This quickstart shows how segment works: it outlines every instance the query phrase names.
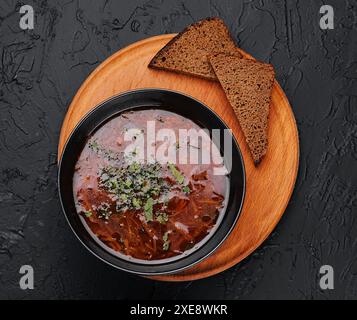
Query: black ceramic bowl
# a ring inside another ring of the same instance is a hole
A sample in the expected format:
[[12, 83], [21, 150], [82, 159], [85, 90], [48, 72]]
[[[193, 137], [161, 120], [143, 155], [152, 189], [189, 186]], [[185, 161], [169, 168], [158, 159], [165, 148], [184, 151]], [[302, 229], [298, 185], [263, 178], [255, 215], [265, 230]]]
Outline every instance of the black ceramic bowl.
[[[59, 165], [58, 181], [61, 204], [66, 217], [72, 229], [80, 241], [91, 253], [112, 266], [130, 272], [142, 275], [158, 275], [174, 273], [190, 267], [206, 258], [223, 242], [232, 230], [236, 223], [242, 207], [245, 191], [245, 174], [242, 156], [236, 140], [232, 136], [232, 169], [229, 175], [229, 199], [220, 224], [208, 241], [191, 253], [169, 262], [154, 261], [150, 263], [139, 263], [122, 259], [99, 244], [87, 230], [80, 215], [76, 211], [73, 193], [73, 186], [72, 182], [75, 165], [88, 138], [93, 132], [105, 122], [123, 112], [140, 108], [153, 109], [162, 109], [176, 113], [193, 121], [203, 128], [212, 129], [228, 129], [226, 125], [216, 113], [200, 102], [192, 98], [176, 92], [158, 89], [143, 89], [129, 92], [116, 96], [104, 102], [88, 113], [72, 132], [64, 148]], [[224, 139], [221, 133], [221, 154], [224, 155]]]

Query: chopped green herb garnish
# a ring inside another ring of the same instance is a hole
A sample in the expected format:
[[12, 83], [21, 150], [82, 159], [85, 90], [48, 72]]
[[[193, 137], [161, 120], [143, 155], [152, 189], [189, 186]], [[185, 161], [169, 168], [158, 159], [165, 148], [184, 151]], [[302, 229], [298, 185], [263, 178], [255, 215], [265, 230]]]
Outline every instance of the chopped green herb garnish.
[[140, 169], [140, 164], [137, 162], [132, 163], [129, 167], [129, 171], [133, 173], [136, 172], [138, 172]]
[[130, 188], [130, 187], [132, 183], [133, 182], [129, 179], [131, 178], [127, 178], [125, 182], [125, 186], [128, 188]]
[[168, 231], [164, 233], [163, 238], [163, 249], [164, 251], [168, 251], [170, 246], [170, 242], [168, 238], [170, 232]]
[[153, 221], [153, 210], [154, 200], [152, 198], [148, 198], [146, 203], [144, 207], [145, 218], [147, 222]]
[[92, 216], [92, 212], [90, 211], [85, 211], [85, 216], [89, 218], [90, 217]]
[[167, 223], [169, 218], [167, 214], [165, 213], [159, 213], [161, 214], [157, 215], [156, 220], [157, 221], [161, 224], [165, 224]]
[[123, 200], [121, 201], [126, 202], [128, 200], [128, 196], [125, 194], [121, 194], [120, 196], [120, 200]]
[[117, 161], [120, 157], [120, 155], [112, 150], [105, 149], [104, 147], [99, 144], [97, 140], [93, 140], [88, 143], [88, 147], [93, 151], [99, 154], [103, 154], [108, 160]]
[[143, 206], [147, 206], [147, 212], [144, 212], [147, 221], [153, 221], [153, 213], [150, 208], [151, 201], [153, 201], [152, 205], [159, 204], [161, 210], [165, 209], [166, 205], [164, 201], [166, 195], [170, 189], [170, 185], [163, 175], [163, 171], [162, 166], [158, 163], [153, 163], [143, 164], [136, 162], [134, 162], [125, 167], [118, 167], [108, 166], [100, 170], [99, 187], [104, 189], [112, 195], [115, 202], [117, 213], [129, 210], [137, 210], [144, 209]]
[[141, 201], [139, 199], [135, 198], [133, 198], [132, 203], [132, 204], [135, 208], [136, 209], [140, 209], [141, 207]]
[[163, 236], [163, 241], [168, 241], [168, 237], [169, 231], [166, 231]]
[[175, 178], [178, 183], [181, 184], [184, 182], [184, 177], [181, 173], [172, 163], [168, 163], [168, 166], [172, 174]]
[[97, 140], [92, 140], [94, 141], [89, 142], [88, 147], [94, 151], [98, 151], [99, 149], [99, 145]]
[[191, 190], [188, 186], [184, 186], [182, 189], [183, 192], [187, 194], [188, 194], [192, 191]]

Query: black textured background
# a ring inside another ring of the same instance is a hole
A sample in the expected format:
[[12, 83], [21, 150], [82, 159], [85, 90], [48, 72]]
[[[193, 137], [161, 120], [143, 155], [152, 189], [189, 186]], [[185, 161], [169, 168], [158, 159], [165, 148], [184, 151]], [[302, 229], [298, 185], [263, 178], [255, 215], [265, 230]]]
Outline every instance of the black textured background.
[[[25, 298], [109, 298], [246, 299], [255, 298], [260, 299], [291, 298], [306, 299], [357, 298], [357, 170], [357, 0], [332, 0], [326, 1], [304, 0], [160, 0], [24, 1], [0, 0], [0, 298], [20, 299]], [[299, 127], [301, 146], [301, 163], [296, 188], [286, 213], [275, 231], [262, 247], [242, 263], [219, 275], [203, 280], [184, 283], [161, 283], [126, 274], [110, 267], [99, 261], [84, 249], [72, 233], [61, 211], [56, 188], [56, 152], [60, 127], [68, 106], [82, 82], [99, 63], [121, 48], [138, 40], [154, 35], [181, 31], [187, 24], [208, 16], [219, 16], [223, 18], [240, 46], [257, 58], [274, 64], [278, 80], [284, 89], [292, 105]], [[33, 4], [36, 17], [34, 31], [22, 31], [19, 27], [19, 7], [23, 4]], [[335, 30], [323, 31], [319, 28], [319, 7], [324, 4], [334, 5], [335, 13]], [[325, 264], [331, 264], [335, 270], [335, 290], [323, 291], [319, 289], [319, 267]], [[24, 264], [31, 264], [35, 271], [35, 290], [22, 291], [19, 287], [19, 267]]]

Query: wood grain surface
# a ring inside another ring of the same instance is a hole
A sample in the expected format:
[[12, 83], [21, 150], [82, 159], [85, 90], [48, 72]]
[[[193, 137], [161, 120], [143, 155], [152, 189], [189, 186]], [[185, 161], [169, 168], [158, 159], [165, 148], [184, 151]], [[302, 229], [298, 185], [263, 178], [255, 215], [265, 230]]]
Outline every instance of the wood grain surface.
[[[193, 267], [178, 274], [152, 278], [167, 281], [186, 281], [198, 279], [214, 275], [227, 269], [240, 262], [260, 246], [273, 230], [283, 215], [293, 191], [297, 175], [299, 159], [299, 145], [298, 134], [295, 119], [288, 101], [279, 84], [275, 82], [272, 97], [269, 124], [269, 145], [267, 154], [257, 169], [254, 165], [237, 120], [232, 109], [227, 100], [223, 91], [218, 83], [163, 71], [152, 70], [146, 67], [151, 59], [174, 35], [172, 34], [153, 37], [133, 44], [114, 54], [101, 64], [87, 79], [83, 84], [72, 101], [63, 123], [59, 140], [58, 153], [60, 158], [65, 143], [71, 132], [84, 115], [98, 104], [113, 96], [126, 91], [141, 88], [161, 88], [174, 90], [191, 96], [201, 101], [217, 112], [233, 131], [242, 151], [246, 170], [246, 195], [241, 215], [235, 228], [225, 242], [212, 255]], [[247, 58], [251, 58], [247, 53], [241, 52]]]

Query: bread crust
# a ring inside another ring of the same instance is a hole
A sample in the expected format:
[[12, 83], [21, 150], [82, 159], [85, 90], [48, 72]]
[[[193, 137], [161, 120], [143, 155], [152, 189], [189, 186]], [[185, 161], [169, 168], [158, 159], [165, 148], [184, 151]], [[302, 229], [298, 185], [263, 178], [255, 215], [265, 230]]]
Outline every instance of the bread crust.
[[243, 131], [253, 159], [255, 166], [259, 165], [266, 154], [268, 146], [268, 128], [271, 99], [271, 94], [275, 77], [275, 72], [272, 65], [252, 60], [244, 59], [236, 59], [235, 57], [225, 54], [218, 54], [209, 56], [210, 62], [231, 105], [237, 117]]
[[[223, 20], [217, 17], [210, 17], [191, 24], [169, 41], [163, 48], [159, 50], [150, 62], [148, 66], [151, 68], [158, 70], [166, 70], [177, 73], [177, 74], [181, 74], [198, 77], [202, 79], [213, 81], [218, 81], [218, 80], [212, 71], [212, 76], [206, 76], [202, 74], [198, 74], [194, 72], [191, 72], [174, 68], [171, 68], [167, 66], [162, 66], [158, 65], [159, 63], [159, 59], [162, 59], [167, 53], [167, 51], [171, 49], [172, 45], [182, 38], [182, 36], [193, 29], [199, 29], [203, 25], [208, 22], [215, 21], [222, 24], [224, 26], [227, 36], [232, 42], [235, 46], [233, 38], [229, 30], [224, 23]], [[216, 52], [207, 53], [207, 62], [209, 66], [208, 54], [212, 54], [220, 52], [218, 51], [214, 51]], [[237, 48], [236, 56], [243, 57], [240, 53]]]

